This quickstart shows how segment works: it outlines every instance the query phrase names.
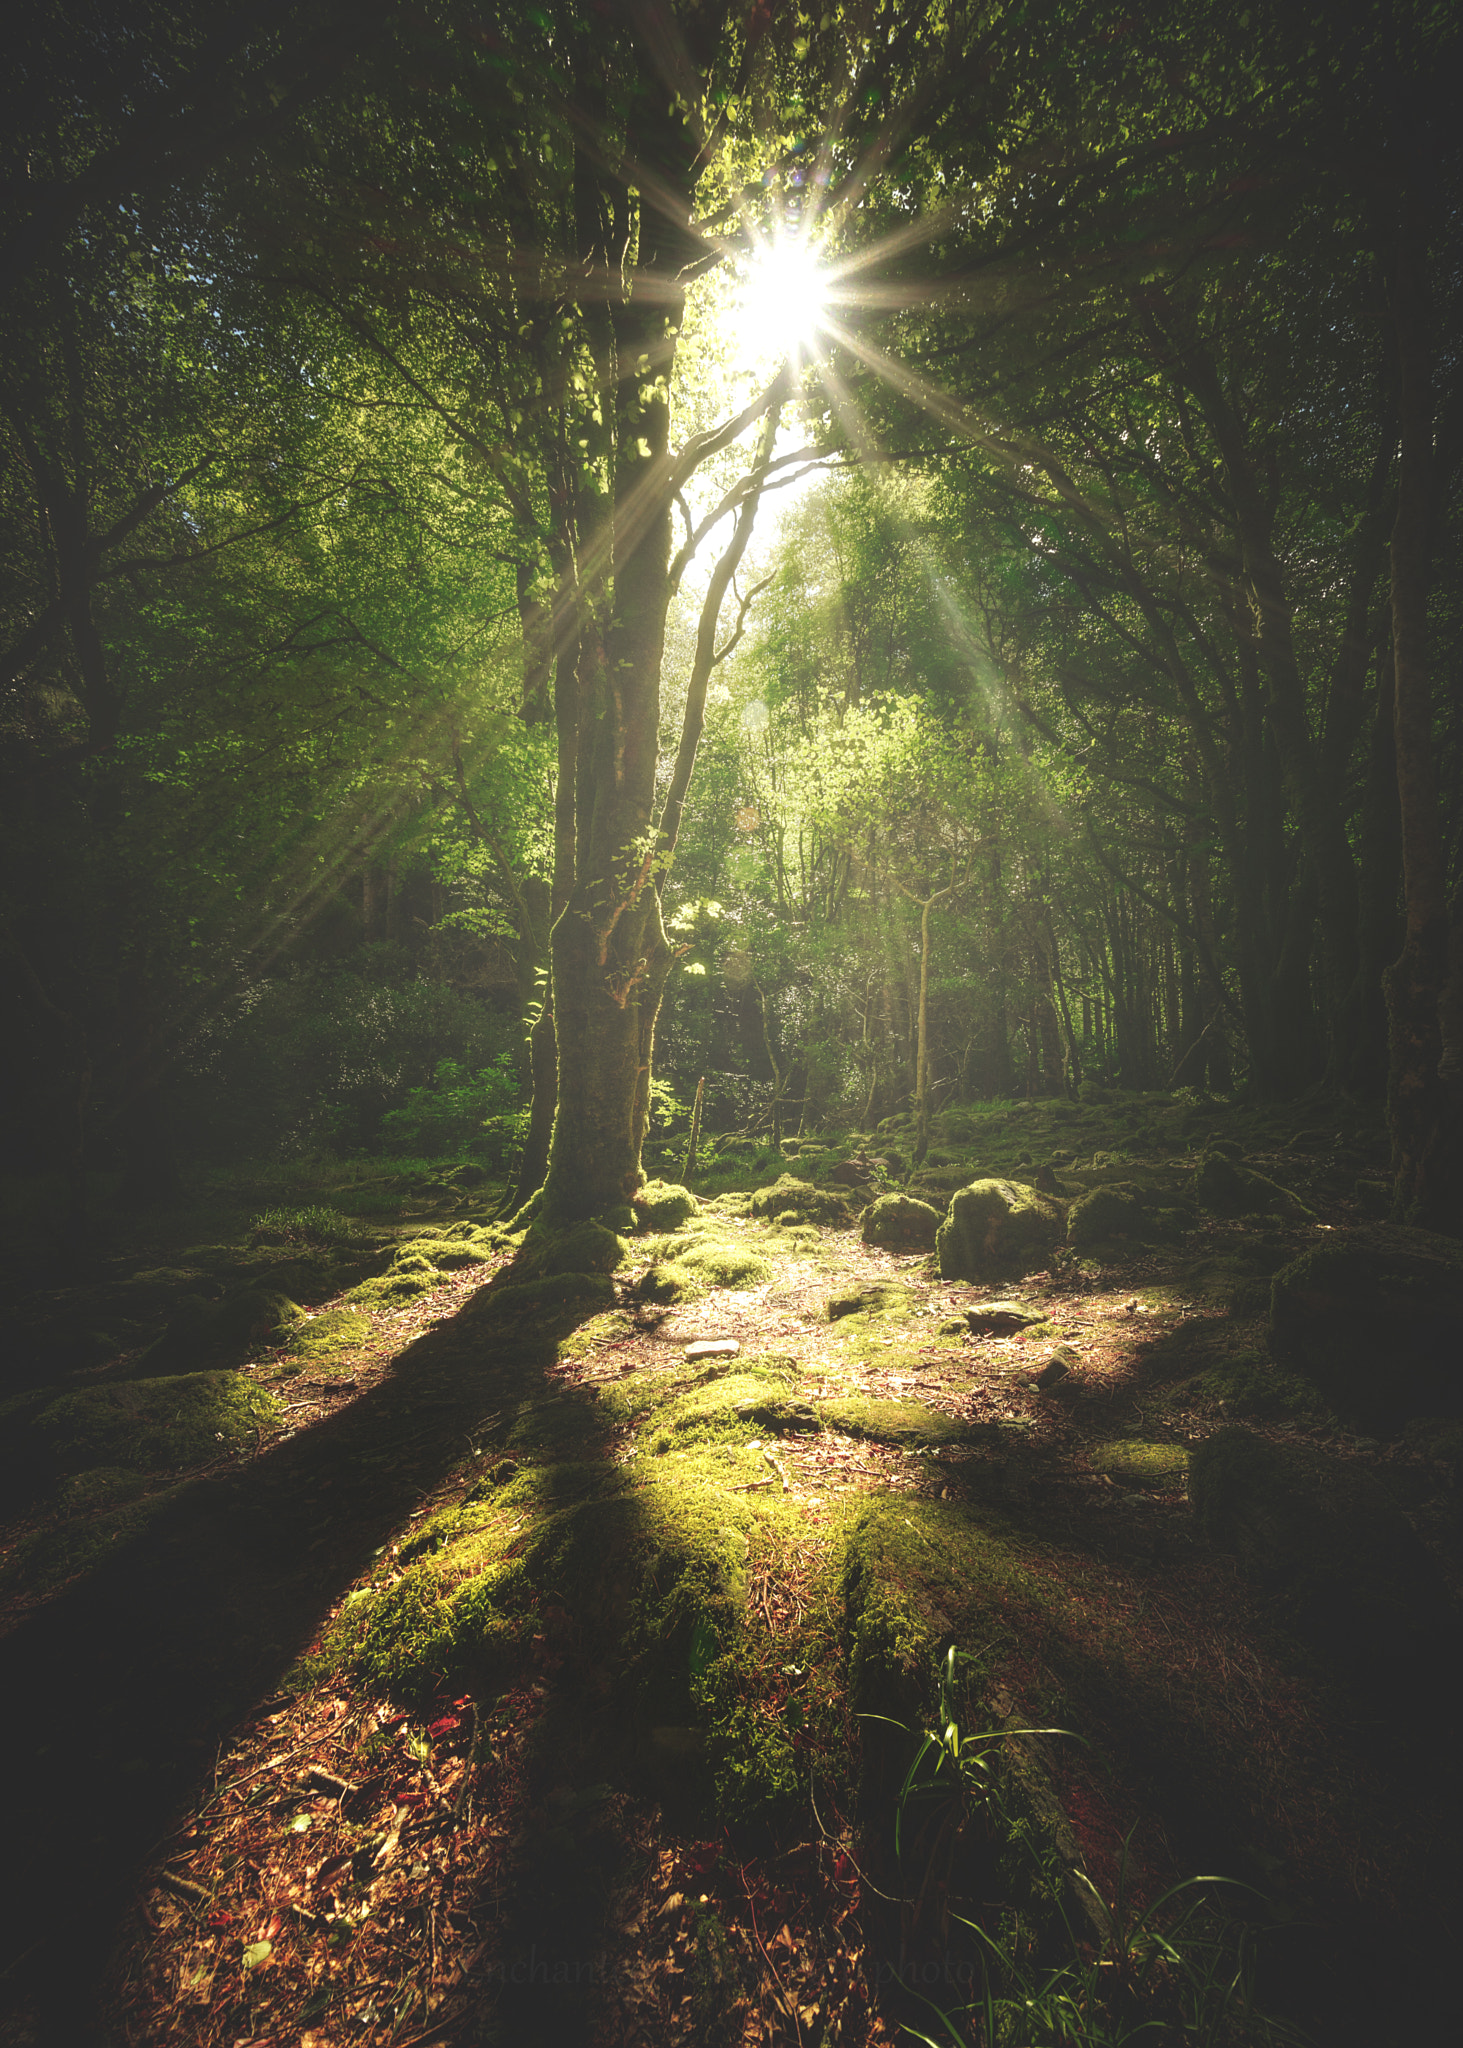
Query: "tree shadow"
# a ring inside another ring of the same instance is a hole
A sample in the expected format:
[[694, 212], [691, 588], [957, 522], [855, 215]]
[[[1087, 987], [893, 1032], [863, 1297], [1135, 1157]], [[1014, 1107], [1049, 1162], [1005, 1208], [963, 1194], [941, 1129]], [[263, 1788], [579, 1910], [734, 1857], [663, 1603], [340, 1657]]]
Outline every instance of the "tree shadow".
[[25, 1879], [7, 1916], [6, 1993], [41, 2025], [41, 2038], [73, 2048], [105, 2037], [97, 2007], [98, 1982], [140, 1869], [178, 1813], [206, 1783], [219, 1744], [278, 1687], [340, 1598], [419, 1505], [468, 1454], [503, 1440], [521, 1403], [544, 1397], [560, 1340], [599, 1305], [566, 1302], [548, 1322], [490, 1318], [473, 1306], [403, 1350], [382, 1382], [352, 1403], [236, 1467], [183, 1485], [132, 1540], [23, 1620], [0, 1648], [0, 1735], [12, 1764], [8, 1862]]

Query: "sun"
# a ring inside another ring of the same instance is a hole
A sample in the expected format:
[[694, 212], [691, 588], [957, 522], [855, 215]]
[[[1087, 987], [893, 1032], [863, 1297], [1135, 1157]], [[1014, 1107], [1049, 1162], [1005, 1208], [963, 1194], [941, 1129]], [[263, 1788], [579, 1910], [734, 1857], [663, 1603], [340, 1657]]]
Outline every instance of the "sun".
[[739, 358], [748, 366], [815, 351], [828, 309], [830, 280], [811, 241], [790, 230], [758, 244], [739, 270], [734, 335]]

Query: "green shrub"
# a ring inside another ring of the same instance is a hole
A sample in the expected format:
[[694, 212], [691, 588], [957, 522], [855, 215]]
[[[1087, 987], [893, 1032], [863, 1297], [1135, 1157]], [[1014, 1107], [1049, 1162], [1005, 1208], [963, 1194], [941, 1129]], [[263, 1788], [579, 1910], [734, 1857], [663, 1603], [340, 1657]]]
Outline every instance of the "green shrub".
[[473, 1072], [461, 1062], [447, 1057], [438, 1061], [431, 1086], [409, 1088], [403, 1104], [384, 1113], [380, 1124], [382, 1144], [390, 1151], [435, 1156], [467, 1150], [501, 1164], [518, 1132], [518, 1082], [511, 1053], [504, 1052], [491, 1066]]

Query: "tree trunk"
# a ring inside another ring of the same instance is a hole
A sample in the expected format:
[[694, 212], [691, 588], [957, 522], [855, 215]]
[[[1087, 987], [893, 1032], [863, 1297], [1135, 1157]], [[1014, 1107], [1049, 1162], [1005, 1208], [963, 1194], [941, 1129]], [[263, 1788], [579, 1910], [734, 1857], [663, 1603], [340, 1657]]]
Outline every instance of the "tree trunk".
[[1400, 455], [1398, 501], [1391, 542], [1391, 590], [1394, 660], [1394, 724], [1406, 918], [1404, 949], [1385, 977], [1391, 1039], [1388, 1102], [1395, 1179], [1393, 1213], [1398, 1220], [1429, 1228], [1457, 1229], [1460, 1218], [1463, 1064], [1463, 945], [1454, 941], [1439, 820], [1427, 634], [1433, 447], [1432, 356], [1425, 288], [1426, 239], [1420, 196], [1404, 190], [1393, 283], [1393, 309], [1400, 376]]

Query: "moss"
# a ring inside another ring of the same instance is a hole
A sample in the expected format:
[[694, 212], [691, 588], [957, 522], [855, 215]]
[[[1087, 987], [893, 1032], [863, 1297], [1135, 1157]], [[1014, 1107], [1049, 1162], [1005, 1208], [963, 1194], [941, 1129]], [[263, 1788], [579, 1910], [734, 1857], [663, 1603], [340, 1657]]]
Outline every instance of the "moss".
[[495, 1249], [484, 1230], [468, 1226], [464, 1232], [460, 1225], [457, 1230], [440, 1233], [421, 1233], [398, 1246], [392, 1264], [393, 1271], [423, 1270], [415, 1261], [425, 1261], [425, 1270], [448, 1271], [488, 1262]]
[[1335, 1419], [1316, 1389], [1306, 1379], [1274, 1363], [1258, 1352], [1244, 1352], [1223, 1362], [1189, 1386], [1200, 1398], [1232, 1416], [1263, 1421], [1322, 1423]]
[[572, 1272], [533, 1280], [487, 1286], [474, 1296], [463, 1313], [469, 1320], [525, 1318], [564, 1309], [582, 1317], [586, 1303], [608, 1308], [615, 1302], [614, 1284], [607, 1274]]
[[774, 1184], [753, 1193], [749, 1205], [749, 1213], [755, 1217], [772, 1218], [793, 1223], [815, 1223], [837, 1228], [848, 1227], [852, 1221], [852, 1214], [845, 1197], [831, 1189], [818, 1187], [808, 1181], [784, 1173]]
[[346, 1300], [368, 1308], [387, 1310], [401, 1306], [429, 1291], [440, 1282], [441, 1276], [429, 1265], [424, 1271], [419, 1267], [408, 1270], [392, 1270], [385, 1274], [361, 1282], [347, 1292]]
[[1068, 1241], [1080, 1249], [1117, 1237], [1142, 1238], [1148, 1234], [1148, 1222], [1145, 1207], [1138, 1190], [1130, 1185], [1112, 1184], [1095, 1188], [1075, 1202], [1068, 1216]]
[[290, 1298], [274, 1290], [246, 1286], [211, 1304], [196, 1297], [186, 1298], [162, 1337], [145, 1354], [149, 1374], [193, 1371], [208, 1363], [237, 1363], [260, 1349], [272, 1348], [286, 1342], [293, 1326], [303, 1317], [303, 1310]]
[[935, 1241], [942, 1278], [978, 1280], [1031, 1270], [1042, 1265], [1063, 1236], [1064, 1214], [1057, 1202], [1025, 1184], [999, 1179], [977, 1181], [956, 1194]]
[[910, 1448], [967, 1442], [990, 1433], [989, 1427], [973, 1426], [918, 1402], [852, 1397], [821, 1402], [818, 1410], [827, 1428], [853, 1436]]
[[58, 1490], [58, 1504], [66, 1514], [80, 1514], [131, 1503], [145, 1495], [148, 1487], [147, 1477], [137, 1470], [118, 1466], [101, 1466], [73, 1473], [62, 1482]]
[[1195, 1172], [1194, 1185], [1195, 1196], [1202, 1207], [1219, 1214], [1236, 1215], [1278, 1210], [1309, 1218], [1314, 1213], [1294, 1194], [1268, 1178], [1239, 1165], [1222, 1150], [1212, 1148], [1203, 1155]]
[[861, 1225], [861, 1236], [864, 1242], [882, 1246], [927, 1249], [933, 1247], [940, 1220], [940, 1211], [928, 1203], [903, 1194], [894, 1193], [880, 1197], [864, 1212]]
[[1106, 1474], [1121, 1486], [1152, 1491], [1182, 1490], [1187, 1481], [1188, 1453], [1184, 1447], [1171, 1444], [1132, 1440], [1105, 1443], [1091, 1447], [1089, 1455], [1093, 1469]]
[[325, 1364], [342, 1352], [369, 1343], [373, 1334], [373, 1325], [366, 1313], [348, 1308], [335, 1308], [293, 1327], [288, 1347], [292, 1355], [317, 1365]]
[[550, 1613], [570, 1618], [579, 1654], [616, 1682], [644, 1719], [683, 1720], [689, 1707], [689, 1643], [699, 1621], [720, 1647], [735, 1640], [745, 1599], [751, 1535], [766, 1518], [746, 1497], [727, 1494], [727, 1481], [752, 1476], [753, 1459], [735, 1451], [712, 1449], [634, 1472], [606, 1471], [596, 1492], [562, 1505], [529, 1474], [519, 1474], [495, 1501], [433, 1531], [434, 1553], [417, 1557], [400, 1575], [347, 1605], [331, 1631], [321, 1660], [297, 1675], [311, 1679], [333, 1664], [348, 1663], [368, 1684], [397, 1695], [425, 1694], [445, 1676], [500, 1685], [515, 1670]]
[[730, 1374], [676, 1396], [658, 1408], [651, 1437], [656, 1448], [669, 1449], [672, 1445], [719, 1441], [746, 1441], [757, 1434], [808, 1431], [820, 1428], [818, 1411], [807, 1401], [790, 1395], [779, 1377], [745, 1372]]
[[636, 1287], [642, 1299], [660, 1302], [672, 1302], [693, 1297], [717, 1286], [745, 1290], [770, 1283], [775, 1277], [775, 1268], [759, 1254], [741, 1243], [709, 1237], [698, 1237], [684, 1242], [674, 1257], [653, 1263]]
[[653, 1180], [645, 1183], [633, 1196], [632, 1203], [637, 1228], [644, 1232], [673, 1230], [680, 1224], [699, 1213], [701, 1205], [695, 1196], [682, 1184]]
[[62, 1395], [34, 1414], [28, 1428], [39, 1455], [56, 1472], [74, 1472], [103, 1465], [157, 1471], [210, 1461], [224, 1451], [255, 1443], [260, 1426], [273, 1426], [283, 1413], [273, 1396], [235, 1373], [213, 1372], [125, 1382]]
[[122, 1500], [99, 1514], [95, 1510], [96, 1503], [88, 1502], [51, 1526], [31, 1531], [15, 1545], [0, 1568], [0, 1596], [46, 1596], [97, 1564], [115, 1562], [129, 1544], [145, 1532], [159, 1514], [178, 1498], [183, 1489], [176, 1485], [145, 1494], [145, 1484], [129, 1474], [142, 1497]]
[[910, 1288], [897, 1284], [878, 1283], [830, 1296], [826, 1304], [826, 1314], [831, 1323], [853, 1316], [899, 1318], [907, 1317], [916, 1304], [917, 1298]]

